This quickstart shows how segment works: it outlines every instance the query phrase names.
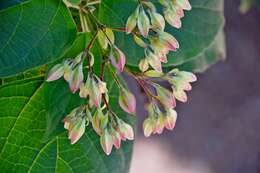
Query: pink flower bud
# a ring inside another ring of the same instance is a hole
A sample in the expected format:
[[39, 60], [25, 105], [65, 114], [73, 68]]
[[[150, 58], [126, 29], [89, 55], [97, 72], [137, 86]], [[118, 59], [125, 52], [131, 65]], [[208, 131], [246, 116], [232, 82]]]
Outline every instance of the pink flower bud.
[[47, 82], [58, 80], [60, 78], [64, 75], [64, 68], [63, 64], [58, 64], [56, 65], [50, 70], [48, 75]]
[[168, 9], [166, 10], [164, 10], [164, 15], [167, 22], [174, 27], [179, 29], [179, 27], [180, 29], [182, 25], [180, 17], [173, 11]]
[[138, 16], [137, 23], [138, 28], [142, 36], [147, 37], [149, 32], [150, 26], [150, 22], [148, 17], [145, 12], [143, 8], [140, 8], [140, 12]]
[[176, 107], [176, 101], [174, 97], [173, 93], [157, 84], [154, 84], [155, 90], [156, 88], [157, 96], [157, 97], [160, 101], [165, 107], [166, 108], [172, 108]]
[[197, 81], [197, 78], [193, 73], [184, 71], [180, 71], [178, 75], [186, 81], [189, 82], [193, 82]]
[[136, 111], [136, 101], [135, 97], [131, 92], [126, 90], [127, 89], [120, 89], [119, 102], [120, 107], [126, 112], [130, 114], [134, 115]]
[[64, 128], [68, 130], [68, 137], [71, 141], [71, 144], [74, 144], [81, 138], [85, 131], [86, 118], [87, 117], [83, 116], [83, 111], [82, 107], [78, 107], [78, 108], [73, 109], [70, 114], [69, 114], [65, 117], [63, 121], [64, 123]]
[[121, 145], [121, 139], [120, 135], [117, 131], [113, 130], [112, 135], [113, 144], [117, 150], [118, 149], [119, 149]]
[[180, 101], [185, 103], [186, 101], [187, 103], [187, 96], [185, 92], [182, 90], [184, 89], [173, 87], [173, 94], [176, 99]]
[[159, 38], [165, 41], [165, 47], [166, 45], [168, 49], [174, 51], [176, 51], [177, 48], [179, 48], [179, 44], [175, 37], [174, 37], [170, 34], [166, 32], [159, 32]]
[[85, 131], [86, 118], [79, 118], [80, 120], [79, 119], [71, 129], [69, 132], [69, 139], [71, 140], [71, 144], [74, 144], [81, 138]]
[[102, 131], [101, 124], [101, 117], [104, 116], [102, 111], [101, 109], [97, 109], [97, 110], [94, 115], [92, 119], [92, 126], [96, 133], [100, 135], [101, 135]]
[[89, 94], [89, 98], [90, 102], [91, 102], [98, 108], [100, 107], [102, 98], [102, 93], [100, 91], [99, 86], [97, 82], [94, 78], [95, 77], [90, 77], [90, 82], [89, 89], [90, 87]]
[[168, 130], [172, 130], [175, 126], [175, 125], [177, 118], [177, 112], [173, 109], [167, 109], [166, 113], [165, 122], [165, 126]]
[[163, 131], [165, 123], [165, 119], [164, 115], [161, 114], [161, 116], [160, 114], [156, 121], [155, 127], [155, 131], [157, 134], [161, 134]]
[[69, 85], [72, 92], [73, 93], [74, 93], [78, 90], [80, 86], [83, 81], [84, 76], [83, 75], [83, 65], [81, 62], [72, 72], [71, 77], [69, 81]]
[[120, 119], [118, 122], [119, 126], [118, 124], [118, 131], [122, 140], [127, 140], [125, 139], [132, 140], [134, 139], [134, 132], [132, 127], [131, 126]]
[[70, 79], [70, 78], [72, 75], [72, 66], [69, 61], [65, 61], [64, 66], [64, 78], [68, 83]]
[[151, 20], [152, 27], [155, 29], [164, 30], [165, 26], [165, 21], [162, 15], [154, 11], [149, 11], [150, 16]]
[[120, 49], [115, 46], [112, 49], [111, 47], [110, 55], [110, 59], [112, 64], [119, 72], [123, 72], [125, 64], [126, 59], [124, 54]]
[[106, 154], [106, 155], [110, 155], [111, 151], [112, 151], [113, 143], [111, 134], [109, 133], [107, 129], [105, 129], [100, 138], [100, 142], [103, 150]]

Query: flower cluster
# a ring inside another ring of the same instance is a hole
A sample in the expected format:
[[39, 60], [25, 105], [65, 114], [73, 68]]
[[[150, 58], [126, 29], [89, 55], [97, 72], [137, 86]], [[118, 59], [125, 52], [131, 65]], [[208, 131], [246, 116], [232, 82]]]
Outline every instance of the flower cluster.
[[[196, 76], [192, 73], [184, 71], [181, 71], [177, 69], [174, 69], [169, 72], [165, 74], [154, 70], [150, 70], [146, 72], [142, 75], [136, 78], [143, 88], [149, 98], [150, 101], [146, 107], [148, 114], [148, 118], [144, 121], [143, 125], [144, 135], [148, 137], [152, 134], [161, 134], [164, 128], [171, 130], [174, 128], [177, 117], [177, 113], [174, 109], [176, 106], [176, 100], [183, 102], [187, 102], [187, 96], [185, 91], [189, 91], [193, 88], [190, 83], [194, 82], [197, 80]], [[171, 86], [170, 90], [162, 86], [157, 83], [158, 79], [159, 80], [167, 81]], [[155, 93], [152, 92], [154, 89]]]
[[185, 17], [184, 16], [184, 10], [191, 10], [191, 6], [188, 0], [159, 0], [159, 2], [163, 5], [164, 9], [163, 11], [164, 15], [165, 18], [168, 23], [174, 27], [179, 28], [181, 28], [182, 25], [181, 18]]
[[63, 76], [64, 78], [69, 84], [71, 91], [74, 93], [78, 90], [80, 86], [83, 81], [84, 76], [83, 73], [83, 62], [82, 53], [81, 53], [74, 59], [69, 59], [60, 64], [55, 65], [49, 72], [47, 80], [49, 82], [57, 80]]
[[[163, 5], [164, 18], [160, 13], [158, 13], [154, 4], [148, 1], [140, 1], [140, 3], [137, 7], [133, 14], [131, 14], [127, 21], [126, 28], [126, 33], [134, 33], [134, 39], [137, 44], [145, 49], [145, 58], [140, 61], [139, 65], [139, 69], [144, 72], [151, 66], [155, 70], [162, 73], [162, 63], [167, 63], [167, 54], [171, 51], [175, 51], [179, 48], [179, 44], [175, 37], [168, 33], [164, 31], [165, 27], [165, 20], [174, 27], [179, 28], [181, 27], [181, 19], [184, 15], [183, 10], [190, 10], [191, 8], [190, 4], [188, 0], [174, 0], [176, 1], [168, 0], [160, 0], [159, 2]], [[138, 35], [143, 36], [144, 40]], [[140, 32], [135, 31], [135, 27], [138, 31]]]
[[[162, 63], [167, 63], [167, 54], [171, 51], [175, 51], [179, 48], [179, 44], [175, 37], [165, 31], [166, 20], [169, 24], [177, 28], [181, 28], [181, 19], [184, 15], [183, 10], [191, 10], [188, 0], [158, 0], [163, 7], [164, 16], [159, 13], [153, 3], [148, 1], [140, 0], [139, 4], [133, 14], [128, 18], [126, 28], [122, 30], [129, 34], [132, 33], [135, 41], [138, 45], [144, 48], [145, 58], [140, 60], [139, 67], [142, 73], [133, 73], [129, 70], [125, 70], [126, 58], [124, 54], [115, 43], [115, 36], [113, 32], [113, 28], [109, 28], [102, 24], [92, 13], [93, 5], [100, 3], [100, 0], [94, 0], [88, 1], [82, 0], [74, 1], [64, 0], [67, 7], [77, 9], [79, 13], [81, 27], [81, 31], [86, 32], [90, 32], [86, 17], [87, 15], [91, 20], [94, 26], [93, 37], [82, 53], [74, 58], [65, 60], [51, 68], [48, 75], [47, 80], [49, 82], [57, 80], [63, 77], [68, 84], [70, 89], [73, 94], [78, 93], [80, 98], [85, 99], [87, 103], [74, 108], [64, 119], [64, 128], [68, 130], [68, 137], [73, 145], [83, 136], [88, 124], [91, 124], [93, 129], [100, 137], [100, 143], [104, 152], [108, 155], [111, 153], [113, 146], [118, 150], [121, 145], [121, 141], [134, 140], [134, 131], [131, 125], [121, 119], [111, 108], [109, 100], [109, 91], [105, 77], [105, 67], [108, 67], [115, 83], [119, 90], [118, 99], [118, 104], [125, 113], [132, 115], [136, 115], [136, 101], [135, 97], [121, 82], [118, 76], [124, 71], [133, 76], [149, 98], [149, 102], [146, 107], [148, 113], [148, 117], [143, 123], [144, 135], [147, 137], [153, 134], [161, 134], [165, 128], [171, 130], [175, 127], [177, 116], [175, 109], [176, 105], [176, 100], [183, 102], [187, 101], [186, 91], [192, 90], [191, 83], [197, 80], [194, 74], [176, 69], [171, 70], [167, 73], [163, 73]], [[102, 60], [100, 70], [100, 77], [95, 72], [93, 66], [95, 66], [95, 57], [91, 52], [91, 48], [96, 40], [99, 44], [102, 54]], [[159, 84], [161, 80], [166, 81], [171, 85], [171, 89], [167, 89]]]
[[[71, 144], [75, 144], [82, 136], [84, 134], [87, 122], [91, 122], [92, 126], [95, 131], [100, 137], [100, 142], [103, 149], [105, 153], [109, 155], [111, 152], [113, 145], [118, 149], [121, 144], [121, 140], [125, 141], [126, 139], [130, 140], [134, 140], [134, 132], [132, 127], [117, 116], [110, 108], [108, 104], [109, 100], [108, 90], [105, 82], [93, 72], [89, 71], [86, 79], [84, 82], [83, 64], [84, 56], [84, 52], [78, 55], [75, 59], [70, 59], [66, 60], [62, 63], [55, 65], [49, 72], [47, 80], [49, 82], [57, 80], [64, 76], [64, 78], [68, 83], [70, 87], [72, 93], [76, 93], [79, 89], [79, 95], [81, 98], [88, 99], [88, 104], [79, 106], [71, 111], [64, 119], [64, 128], [68, 130], [68, 136], [71, 141]], [[135, 115], [136, 110], [136, 103], [135, 96], [127, 89], [122, 85], [119, 84], [119, 97], [118, 103], [125, 112], [130, 114]], [[94, 59], [93, 55], [90, 56]], [[106, 113], [104, 114], [104, 110]]]
[[97, 108], [94, 112], [93, 117], [87, 105], [83, 105], [76, 108], [69, 113], [64, 119], [64, 128], [68, 130], [68, 136], [71, 141], [71, 145], [75, 143], [81, 138], [85, 131], [86, 126], [86, 122], [91, 122], [92, 126], [95, 131], [100, 137], [100, 142], [104, 152], [108, 155], [111, 153], [113, 145], [114, 145], [116, 149], [119, 149], [121, 144], [121, 140], [125, 141], [126, 139], [130, 140], [134, 140], [134, 132], [132, 127], [117, 116], [115, 114], [108, 111], [105, 115], [102, 108]]

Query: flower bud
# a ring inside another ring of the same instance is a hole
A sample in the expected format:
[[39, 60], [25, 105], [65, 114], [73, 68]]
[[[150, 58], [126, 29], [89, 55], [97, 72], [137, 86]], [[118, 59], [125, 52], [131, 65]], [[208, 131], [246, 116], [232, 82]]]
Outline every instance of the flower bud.
[[155, 122], [152, 118], [148, 117], [150, 118], [146, 118], [143, 123], [143, 129], [144, 135], [145, 137], [149, 137], [153, 132], [155, 127]]
[[126, 33], [128, 34], [132, 32], [132, 31], [136, 26], [137, 22], [137, 18], [139, 14], [139, 10], [140, 6], [138, 6], [133, 14], [129, 16], [129, 17], [126, 24]]
[[182, 9], [187, 10], [191, 10], [192, 8], [190, 2], [189, 4], [189, 0], [176, 0], [176, 2]]
[[134, 132], [132, 127], [131, 126], [120, 119], [119, 121], [118, 119], [118, 131], [122, 140], [127, 140], [125, 139], [132, 140], [134, 139]]
[[110, 45], [110, 40], [113, 45], [115, 41], [115, 37], [113, 32], [110, 28], [106, 28], [102, 30], [98, 30], [98, 33], [97, 38], [100, 44], [103, 49], [107, 49], [108, 45], [109, 43]]
[[168, 49], [174, 51], [178, 48], [179, 48], [179, 44], [175, 37], [174, 37], [170, 34], [166, 32], [159, 32], [159, 38], [165, 41], [165, 43]]
[[164, 30], [165, 26], [165, 21], [162, 15], [154, 11], [149, 11], [150, 16], [151, 20], [152, 27], [155, 29]]
[[143, 37], [144, 35], [145, 39], [148, 35], [150, 27], [150, 22], [148, 17], [145, 12], [143, 8], [141, 8], [140, 11], [137, 21], [137, 25], [140, 32]]
[[103, 131], [101, 123], [101, 117], [104, 117], [104, 115], [101, 109], [97, 109], [92, 119], [92, 126], [96, 133], [100, 135], [101, 135], [102, 131]]
[[165, 122], [165, 126], [168, 130], [172, 130], [175, 126], [175, 125], [177, 118], [177, 112], [173, 109], [167, 109], [166, 112]]
[[60, 78], [64, 75], [64, 65], [62, 64], [58, 64], [56, 65], [50, 70], [48, 75], [47, 82], [58, 80]]
[[155, 131], [157, 134], [161, 134], [163, 131], [165, 123], [165, 118], [163, 114], [159, 115], [159, 116], [156, 121], [155, 127]]
[[120, 72], [123, 72], [125, 64], [126, 59], [124, 54], [120, 49], [115, 46], [113, 47], [112, 47], [110, 51], [110, 55], [109, 57], [113, 66]]
[[164, 10], [164, 16], [167, 22], [174, 27], [179, 29], [179, 27], [180, 29], [182, 25], [180, 17], [173, 11], [168, 9]]
[[87, 118], [79, 118], [79, 119], [70, 130], [69, 135], [69, 139], [71, 140], [71, 144], [74, 144], [81, 138], [85, 131], [86, 119]]
[[149, 66], [149, 63], [147, 59], [145, 58], [143, 59], [141, 59], [139, 63], [139, 68], [142, 72], [146, 72], [144, 71], [148, 70]]
[[173, 94], [176, 99], [180, 101], [185, 103], [186, 101], [187, 103], [187, 96], [183, 89], [181, 88], [177, 88], [176, 86], [174, 87], [173, 85], [172, 89], [173, 87]]
[[142, 4], [146, 6], [150, 11], [156, 11], [156, 7], [155, 6], [152, 2], [146, 1], [142, 1]]
[[166, 108], [172, 108], [176, 107], [176, 101], [174, 97], [173, 93], [157, 84], [152, 85], [155, 87], [157, 93], [157, 97], [160, 101], [165, 107]]
[[98, 108], [100, 107], [102, 98], [102, 94], [105, 94], [107, 92], [106, 83], [101, 81], [99, 78], [100, 77], [94, 76], [90, 76], [89, 93], [89, 99], [90, 103], [92, 103]]
[[84, 109], [81, 108], [83, 107], [80, 107], [73, 109], [70, 114], [65, 117], [63, 121], [64, 123], [64, 128], [68, 130], [68, 137], [71, 141], [71, 144], [74, 144], [81, 138], [85, 131], [86, 122], [86, 118], [84, 113]]
[[146, 58], [153, 69], [157, 71], [158, 72], [162, 72], [162, 66], [159, 58], [153, 53], [149, 50], [147, 51], [146, 52]]
[[80, 86], [83, 81], [84, 76], [83, 75], [83, 63], [80, 63], [72, 72], [69, 82], [70, 90], [71, 88], [72, 93], [74, 93], [78, 90]]
[[110, 154], [112, 150], [113, 144], [112, 137], [108, 130], [109, 129], [105, 129], [100, 138], [100, 142], [103, 150], [107, 155], [111, 155]]
[[193, 82], [197, 81], [197, 77], [192, 73], [191, 72], [181, 71], [179, 74], [180, 77], [184, 80], [188, 82]]
[[118, 149], [119, 149], [121, 145], [121, 138], [119, 133], [113, 129], [112, 132], [112, 136], [113, 144], [117, 150]]
[[71, 61], [68, 60], [64, 62], [64, 78], [68, 83], [70, 79], [70, 78], [72, 74], [72, 70], [73, 72], [72, 67]]
[[141, 38], [136, 35], [134, 35], [134, 39], [135, 43], [141, 47], [145, 48], [149, 46], [141, 39]]
[[90, 83], [89, 76], [85, 84], [83, 82], [80, 86], [80, 93], [79, 94], [81, 98], [86, 98], [89, 94], [90, 90], [89, 92], [90, 88]]
[[122, 109], [126, 112], [130, 114], [134, 115], [136, 111], [136, 100], [134, 95], [129, 91], [127, 91], [127, 90], [123, 88], [124, 89], [120, 89], [119, 100], [119, 104]]

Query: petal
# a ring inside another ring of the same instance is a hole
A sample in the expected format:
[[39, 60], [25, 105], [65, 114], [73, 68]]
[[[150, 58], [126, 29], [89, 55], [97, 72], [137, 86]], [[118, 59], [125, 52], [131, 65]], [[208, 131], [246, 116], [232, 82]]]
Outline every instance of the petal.
[[151, 20], [152, 27], [156, 29], [164, 30], [165, 26], [165, 21], [162, 15], [154, 11], [150, 12], [149, 12]]
[[110, 155], [110, 154], [112, 150], [113, 144], [112, 137], [108, 131], [107, 129], [103, 131], [105, 132], [101, 135], [100, 140], [101, 145], [104, 152], [108, 155]]
[[143, 122], [143, 129], [144, 135], [145, 137], [149, 137], [152, 133], [154, 128], [152, 123], [151, 119], [148, 118], [144, 120], [146, 121]]
[[119, 133], [115, 131], [114, 130], [112, 138], [113, 142], [113, 146], [114, 145], [116, 149], [119, 149], [121, 145], [121, 138]]
[[139, 16], [138, 14], [137, 25], [139, 30], [142, 36], [147, 37], [149, 32], [150, 26], [150, 22], [148, 17], [145, 12], [143, 8], [141, 8], [140, 11]]
[[170, 130], [174, 129], [177, 118], [177, 112], [173, 109], [168, 109], [166, 113], [165, 123], [165, 127], [169, 130]]
[[136, 27], [138, 14], [139, 14], [139, 6], [138, 6], [133, 14], [129, 16], [126, 24], [126, 32], [127, 34], [131, 33], [134, 28]]
[[120, 91], [119, 100], [119, 104], [122, 109], [126, 112], [130, 114], [134, 115], [136, 111], [136, 101], [135, 97], [131, 92], [124, 89], [121, 89]]
[[118, 69], [119, 72], [123, 72], [125, 64], [125, 60], [126, 61], [124, 53], [118, 48], [116, 47], [113, 48], [115, 49], [111, 49], [110, 55], [110, 59], [113, 66]]
[[54, 81], [62, 77], [64, 73], [64, 65], [62, 64], [58, 64], [56, 65], [49, 71], [48, 75], [47, 82]]
[[84, 118], [82, 119], [78, 122], [76, 124], [71, 130], [70, 132], [69, 130], [69, 139], [71, 140], [71, 144], [74, 144], [81, 138], [85, 131], [85, 127], [86, 119]]

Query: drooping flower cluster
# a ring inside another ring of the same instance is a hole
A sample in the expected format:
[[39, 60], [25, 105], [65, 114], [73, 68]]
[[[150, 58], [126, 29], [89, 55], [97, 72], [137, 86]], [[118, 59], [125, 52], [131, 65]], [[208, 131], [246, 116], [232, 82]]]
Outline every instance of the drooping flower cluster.
[[[144, 73], [143, 76], [137, 77], [137, 80], [141, 83], [144, 90], [150, 98], [150, 101], [146, 107], [148, 114], [148, 118], [144, 121], [143, 125], [144, 135], [148, 137], [152, 134], [161, 134], [164, 128], [171, 130], [175, 127], [175, 123], [177, 118], [177, 114], [174, 109], [176, 106], [176, 100], [183, 102], [187, 102], [187, 96], [185, 91], [190, 91], [192, 88], [190, 83], [194, 82], [197, 80], [196, 76], [192, 73], [184, 71], [181, 71], [177, 69], [174, 69], [169, 72], [165, 74], [154, 70], [150, 70]], [[161, 80], [166, 81], [172, 86], [170, 90], [156, 83], [157, 80]], [[155, 91], [155, 93], [152, 93], [151, 86]]]
[[[185, 16], [183, 10], [190, 10], [191, 8], [190, 4], [188, 0], [174, 0], [176, 1], [168, 0], [161, 0], [159, 1], [163, 6], [164, 17], [159, 13], [158, 13], [154, 4], [148, 1], [141, 1], [132, 15], [128, 18], [126, 26], [126, 33], [134, 33], [134, 39], [137, 44], [145, 49], [145, 58], [140, 61], [139, 65], [139, 69], [144, 72], [149, 69], [149, 65], [155, 70], [162, 73], [162, 63], [167, 63], [167, 54], [171, 51], [175, 51], [179, 48], [179, 44], [175, 37], [168, 33], [164, 31], [165, 27], [165, 20], [174, 27], [179, 28], [181, 27], [181, 18]], [[135, 27], [139, 32], [139, 33], [135, 31]], [[143, 36], [144, 40], [138, 35]]]
[[174, 27], [179, 28], [181, 28], [182, 25], [181, 18], [185, 17], [184, 16], [184, 10], [191, 10], [191, 6], [188, 0], [159, 0], [159, 2], [163, 5], [164, 9], [163, 11], [164, 15], [165, 18], [168, 23]]
[[[68, 59], [54, 66], [49, 72], [47, 80], [49, 82], [57, 80], [63, 77], [67, 82], [72, 93], [78, 93], [80, 98], [86, 99], [87, 103], [74, 108], [64, 119], [64, 128], [68, 130], [68, 137], [74, 145], [83, 135], [88, 124], [90, 123], [95, 132], [100, 136], [100, 143], [104, 152], [108, 155], [111, 153], [113, 146], [119, 150], [122, 141], [134, 139], [134, 131], [131, 125], [121, 119], [111, 108], [109, 100], [109, 89], [104, 77], [105, 67], [109, 67], [111, 73], [119, 91], [118, 98], [118, 104], [125, 113], [132, 115], [136, 115], [136, 100], [134, 95], [122, 84], [118, 78], [119, 74], [124, 71], [126, 62], [126, 58], [124, 54], [115, 43], [115, 36], [112, 29], [105, 26], [93, 15], [91, 9], [94, 4], [100, 3], [100, 0], [86, 1], [85, 0], [73, 1], [64, 0], [65, 4], [70, 8], [76, 8], [79, 12], [81, 27], [81, 31], [86, 32], [90, 32], [86, 19], [86, 15], [88, 15], [96, 27], [95, 33], [83, 52], [73, 59]], [[142, 73], [133, 73], [129, 70], [125, 70], [134, 77], [145, 92], [149, 99], [149, 102], [146, 107], [148, 114], [148, 118], [143, 122], [144, 135], [148, 137], [152, 134], [161, 134], [165, 128], [171, 130], [175, 127], [177, 116], [175, 109], [176, 105], [176, 100], [183, 102], [187, 101], [186, 91], [192, 90], [190, 83], [196, 81], [196, 76], [189, 72], [181, 71], [174, 69], [164, 75], [161, 63], [167, 63], [167, 54], [171, 51], [176, 51], [179, 47], [178, 41], [170, 34], [164, 31], [166, 23], [165, 20], [174, 27], [179, 28], [181, 25], [181, 19], [184, 15], [183, 10], [191, 10], [188, 0], [158, 0], [163, 7], [164, 16], [160, 14], [151, 2], [141, 0], [133, 14], [128, 18], [127, 25], [125, 29], [126, 33], [132, 33], [135, 41], [138, 45], [144, 48], [145, 58], [140, 61], [139, 66]], [[95, 57], [90, 51], [95, 40], [98, 42], [102, 53], [102, 63], [100, 69], [100, 77], [96, 74], [93, 68], [95, 65]], [[162, 86], [157, 82], [160, 80], [167, 81], [171, 86], [170, 90]], [[153, 69], [149, 71], [149, 65]]]
[[83, 72], [83, 61], [82, 53], [81, 53], [74, 59], [69, 59], [65, 61], [62, 63], [55, 65], [49, 72], [47, 80], [49, 82], [57, 80], [63, 76], [64, 78], [69, 84], [71, 91], [74, 93], [78, 90], [80, 86], [83, 81], [84, 77]]
[[[57, 80], [64, 76], [64, 78], [68, 83], [72, 92], [75, 93], [79, 90], [79, 94], [80, 98], [87, 99], [88, 101], [86, 105], [81, 105], [70, 112], [64, 119], [64, 128], [68, 130], [68, 136], [71, 141], [71, 144], [74, 144], [81, 138], [85, 131], [86, 126], [86, 122], [91, 122], [93, 128], [100, 137], [100, 142], [104, 152], [108, 155], [111, 153], [113, 145], [119, 150], [122, 140], [134, 140], [134, 132], [132, 127], [121, 119], [113, 112], [109, 106], [109, 96], [106, 82], [104, 81], [94, 73], [92, 67], [94, 64], [94, 56], [88, 49], [81, 53], [75, 58], [66, 60], [62, 63], [55, 65], [49, 72], [47, 80], [49, 82]], [[92, 40], [97, 39], [102, 49], [108, 50], [107, 63], [111, 63], [119, 72], [123, 71], [125, 64], [125, 55], [114, 43], [114, 35], [112, 30], [108, 28], [101, 28]], [[118, 102], [123, 111], [129, 114], [135, 115], [136, 103], [135, 96], [127, 89], [119, 83], [118, 79], [115, 79], [119, 89]], [[88, 58], [88, 72], [85, 82], [84, 79], [83, 65], [86, 58]], [[91, 45], [86, 48], [90, 49]]]

